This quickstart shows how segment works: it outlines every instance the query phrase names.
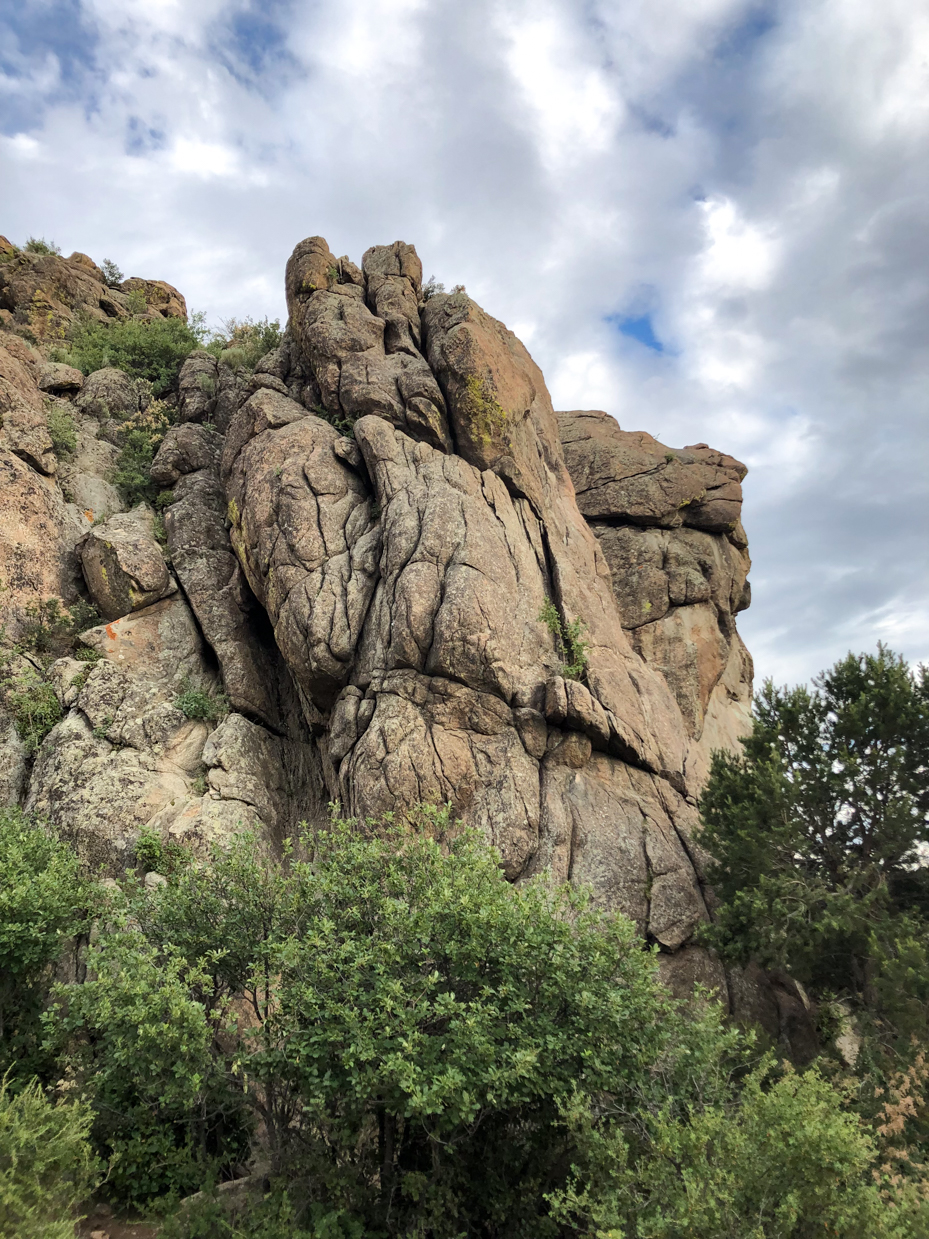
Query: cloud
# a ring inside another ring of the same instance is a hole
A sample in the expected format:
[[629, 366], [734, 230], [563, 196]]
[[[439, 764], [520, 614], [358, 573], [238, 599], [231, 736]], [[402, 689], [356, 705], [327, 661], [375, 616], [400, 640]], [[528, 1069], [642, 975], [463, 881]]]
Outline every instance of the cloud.
[[297, 239], [317, 232], [357, 260], [368, 245], [401, 237], [417, 244], [428, 274], [467, 290], [528, 340], [560, 407], [606, 407], [626, 427], [648, 429], [673, 445], [707, 441], [747, 460], [745, 517], [755, 562], [753, 607], [740, 622], [760, 672], [784, 680], [805, 678], [848, 651], [886, 640], [912, 658], [929, 657], [929, 608], [925, 394], [929, 368], [929, 17], [908, 0], [625, 0], [473, 0], [200, 0], [36, 0], [0, 17], [0, 229], [18, 241], [33, 233], [175, 284], [213, 319], [244, 314], [283, 316], [283, 264]]

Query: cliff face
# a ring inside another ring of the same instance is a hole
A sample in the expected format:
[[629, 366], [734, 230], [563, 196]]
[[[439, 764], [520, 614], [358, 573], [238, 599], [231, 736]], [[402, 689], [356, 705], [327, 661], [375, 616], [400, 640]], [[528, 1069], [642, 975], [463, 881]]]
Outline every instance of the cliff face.
[[[2, 605], [13, 636], [30, 600], [89, 592], [107, 621], [79, 638], [103, 658], [93, 666], [63, 658], [49, 672], [64, 714], [28, 767], [12, 724], [5, 727], [10, 796], [45, 814], [87, 853], [115, 867], [129, 862], [143, 825], [198, 848], [249, 825], [272, 847], [301, 819], [323, 821], [330, 799], [355, 816], [375, 816], [419, 802], [446, 802], [494, 841], [512, 881], [542, 872], [590, 884], [600, 904], [625, 911], [660, 949], [671, 985], [715, 984], [742, 1013], [782, 1031], [800, 1000], [742, 974], [730, 975], [690, 939], [709, 911], [695, 805], [713, 748], [735, 746], [748, 718], [752, 663], [735, 629], [735, 615], [749, 603], [747, 542], [740, 521], [742, 464], [703, 445], [674, 450], [597, 412], [555, 413], [541, 373], [519, 340], [462, 292], [424, 297], [416, 250], [402, 243], [368, 249], [359, 268], [313, 237], [297, 246], [285, 273], [290, 325], [281, 345], [244, 378], [201, 351], [184, 363], [173, 419], [152, 466], [152, 479], [174, 493], [165, 515], [169, 566], [144, 507], [124, 514], [107, 481], [113, 453], [106, 436], [120, 398], [117, 372], [57, 376], [19, 336], [0, 333]], [[103, 495], [105, 522], [66, 497], [44, 424], [42, 386], [76, 418], [79, 450], [70, 462], [67, 494]], [[177, 702], [185, 691], [214, 692], [221, 683], [232, 710], [218, 723], [187, 717]], [[11, 326], [37, 277], [2, 286]], [[161, 285], [164, 314], [184, 305], [177, 291]]]

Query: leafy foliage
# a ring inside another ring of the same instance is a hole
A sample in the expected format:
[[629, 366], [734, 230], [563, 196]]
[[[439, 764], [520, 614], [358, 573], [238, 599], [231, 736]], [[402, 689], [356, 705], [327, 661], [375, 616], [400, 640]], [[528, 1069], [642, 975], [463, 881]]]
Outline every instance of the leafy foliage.
[[92, 1115], [89, 1106], [80, 1102], [56, 1105], [49, 1101], [35, 1079], [15, 1095], [5, 1078], [0, 1085], [0, 1239], [74, 1239], [73, 1213], [96, 1184], [100, 1174], [88, 1138]]
[[233, 317], [222, 322], [222, 331], [214, 334], [206, 348], [221, 361], [235, 370], [253, 371], [260, 360], [267, 354], [280, 346], [283, 336], [279, 320], [270, 321], [267, 317], [256, 321], [249, 317], [238, 319]]
[[782, 966], [818, 988], [840, 990], [874, 1002], [874, 971], [884, 930], [902, 916], [922, 918], [929, 909], [929, 873], [915, 866], [921, 845], [929, 841], [929, 686], [925, 671], [914, 676], [903, 661], [881, 646], [876, 655], [849, 656], [814, 681], [816, 688], [777, 689], [768, 681], [757, 701], [752, 734], [746, 739], [742, 757], [716, 753], [701, 809], [705, 825], [704, 842], [717, 861], [710, 877], [723, 902], [713, 939], [728, 954]]
[[59, 598], [50, 598], [26, 605], [16, 649], [57, 659], [73, 651], [77, 635], [98, 624], [101, 617], [92, 604], [82, 600], [64, 607]]
[[108, 258], [104, 258], [100, 264], [101, 272], [102, 270], [107, 285], [112, 286], [118, 285], [123, 281], [124, 277], [123, 273], [115, 262]]
[[150, 478], [151, 464], [171, 422], [170, 409], [164, 401], [154, 400], [144, 409], [125, 420], [120, 428], [122, 446], [112, 473], [112, 480], [125, 504], [131, 507], [143, 502], [154, 505], [162, 491]]
[[14, 1067], [18, 1077], [39, 1070], [42, 1064], [39, 1016], [51, 982], [50, 971], [68, 938], [87, 929], [89, 908], [94, 898], [94, 887], [83, 877], [73, 852], [47, 829], [15, 808], [0, 809], [0, 1056], [4, 1070]]
[[547, 599], [538, 617], [539, 621], [545, 624], [553, 636], [563, 661], [559, 669], [563, 678], [581, 681], [586, 673], [588, 662], [589, 643], [584, 639], [588, 628], [585, 622], [580, 616], [571, 621], [564, 621], [555, 603], [551, 599]]
[[48, 242], [43, 238], [37, 238], [30, 236], [22, 248], [24, 252], [42, 256], [61, 256], [61, 248], [53, 242]]
[[229, 713], [229, 702], [224, 694], [209, 692], [192, 686], [188, 680], [182, 686], [182, 691], [175, 699], [174, 704], [188, 719], [214, 722], [219, 720]]
[[[768, 682], [756, 703], [756, 718], [741, 757], [716, 754], [701, 809], [706, 826], [702, 840], [717, 860], [709, 875], [723, 902], [705, 937], [728, 957], [784, 967], [812, 988], [828, 1042], [844, 1025], [853, 1029], [860, 1043], [854, 1062], [857, 1112], [871, 1124], [881, 1142], [884, 1172], [909, 1191], [929, 1196], [929, 1072], [925, 1068], [929, 1029], [929, 872], [922, 861], [929, 832], [929, 682], [924, 668], [913, 674], [904, 661], [881, 646], [875, 655], [848, 656], [814, 681], [814, 688], [776, 689]], [[823, 1068], [848, 1074], [835, 1051], [828, 1046]]]
[[75, 422], [69, 411], [61, 404], [55, 401], [46, 401], [46, 422], [55, 453], [60, 456], [70, 456], [75, 452], [77, 445], [77, 436]]
[[[76, 367], [86, 374], [105, 367], [121, 369], [132, 376], [150, 382], [155, 396], [163, 396], [175, 386], [180, 369], [189, 354], [202, 343], [198, 332], [181, 318], [128, 318], [104, 323], [88, 320], [79, 323], [72, 329], [67, 346], [56, 351], [56, 359]], [[141, 306], [132, 312], [144, 312], [144, 295]]]
[[308, 1239], [481, 1234], [523, 1236], [611, 1235], [645, 1239], [801, 1236], [828, 1228], [845, 1236], [909, 1235], [906, 1209], [870, 1179], [877, 1152], [836, 1091], [821, 1076], [778, 1075], [769, 1059], [751, 1069], [751, 1048], [711, 1004], [680, 1009], [660, 985], [629, 921], [597, 913], [577, 889], [506, 883], [494, 850], [451, 823], [446, 810], [421, 809], [409, 821], [335, 822], [276, 864], [262, 862], [255, 839], [245, 835], [206, 866], [181, 865], [154, 891], [129, 883], [122, 912], [109, 911], [83, 986], [61, 987], [47, 1026], [64, 1064], [93, 1102], [98, 1150], [121, 1155], [111, 1169], [110, 1194], [139, 1204], [169, 1190], [180, 1194], [237, 1172], [254, 1121], [273, 1191], [231, 1219], [210, 1194], [175, 1215], [165, 1235]]
[[53, 686], [31, 666], [26, 665], [6, 673], [0, 680], [0, 692], [4, 705], [14, 717], [20, 735], [29, 754], [37, 752], [45, 738], [63, 717], [62, 710]]

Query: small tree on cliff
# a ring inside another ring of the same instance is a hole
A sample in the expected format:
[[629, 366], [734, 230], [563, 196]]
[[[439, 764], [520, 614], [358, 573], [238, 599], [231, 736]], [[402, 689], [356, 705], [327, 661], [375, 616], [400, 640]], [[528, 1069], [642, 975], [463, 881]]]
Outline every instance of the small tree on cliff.
[[878, 1003], [882, 969], [896, 958], [902, 937], [929, 935], [929, 869], [920, 867], [921, 847], [929, 841], [929, 677], [924, 667], [914, 674], [904, 660], [880, 645], [876, 654], [850, 655], [814, 680], [814, 688], [777, 689], [769, 680], [756, 701], [754, 725], [741, 756], [716, 753], [701, 806], [705, 844], [717, 861], [710, 877], [723, 903], [711, 938], [726, 955], [785, 967], [803, 981], [848, 995], [873, 1008]]

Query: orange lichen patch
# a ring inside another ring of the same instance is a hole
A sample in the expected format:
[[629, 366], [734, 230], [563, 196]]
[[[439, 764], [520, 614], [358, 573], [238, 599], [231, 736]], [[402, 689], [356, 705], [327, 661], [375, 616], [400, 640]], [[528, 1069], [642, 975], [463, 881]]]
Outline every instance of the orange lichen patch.
[[108, 637], [112, 640], [117, 640], [117, 634], [115, 631], [113, 623], [108, 623], [104, 626]]
[[83, 512], [86, 519], [93, 524], [94, 516], [93, 510], [88, 509]]

